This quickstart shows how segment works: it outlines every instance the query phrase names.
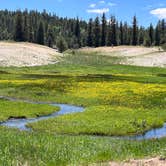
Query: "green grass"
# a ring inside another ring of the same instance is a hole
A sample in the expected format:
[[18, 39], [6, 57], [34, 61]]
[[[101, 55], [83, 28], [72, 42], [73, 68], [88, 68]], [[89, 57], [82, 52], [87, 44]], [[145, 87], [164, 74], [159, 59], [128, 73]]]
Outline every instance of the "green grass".
[[29, 118], [36, 117], [46, 115], [48, 115], [59, 110], [59, 108], [57, 107], [52, 106], [48, 105], [40, 104], [33, 104], [22, 102], [7, 101], [3, 99], [0, 99], [0, 121], [4, 121], [10, 118], [22, 118], [20, 117]]
[[[133, 158], [141, 158], [145, 156], [151, 156], [162, 155], [166, 156], [165, 152], [166, 146], [166, 139], [142, 141], [129, 141], [112, 139], [103, 137], [97, 138], [90, 136], [67, 136], [68, 134], [81, 135], [79, 134], [98, 135], [121, 135], [136, 134], [144, 132], [154, 127], [161, 126], [166, 120], [166, 85], [165, 68], [140, 67], [119, 65], [115, 65], [114, 62], [121, 59], [115, 59], [112, 57], [108, 57], [97, 54], [97, 56], [89, 54], [86, 55], [77, 53], [73, 55], [66, 55], [61, 63], [53, 65], [34, 67], [29, 67], [17, 68], [13, 67], [7, 68], [0, 68], [0, 95], [35, 101], [55, 102], [72, 104], [86, 107], [85, 112], [75, 114], [67, 115], [36, 123], [30, 124], [36, 131], [31, 133], [10, 130], [5, 128], [0, 129], [1, 134], [0, 153], [2, 157], [0, 160], [1, 165], [9, 165], [17, 163], [32, 165], [75, 165], [93, 163], [114, 160], [123, 160]], [[31, 105], [31, 104], [6, 101], [0, 100], [0, 108], [3, 102], [8, 102], [5, 107], [2, 107], [3, 117], [5, 119], [11, 116], [25, 116], [30, 117], [45, 113], [48, 111], [55, 111], [55, 108], [45, 105]], [[66, 136], [59, 136], [65, 132]], [[9, 108], [16, 108], [13, 111]], [[31, 110], [27, 114], [27, 110]]]
[[99, 163], [113, 160], [118, 161], [127, 160], [131, 158], [142, 158], [145, 156], [156, 156], [154, 155], [162, 156], [166, 156], [165, 146], [166, 142], [165, 138], [159, 140], [137, 141], [118, 140], [104, 137], [99, 138], [83, 136], [79, 136], [75, 137], [71, 136], [56, 136], [48, 134], [42, 133], [29, 133], [11, 130], [10, 129], [0, 128], [0, 148], [0, 155], [1, 153], [0, 161], [0, 165], [10, 166], [11, 165], [23, 165], [50, 166], [59, 165], [63, 166], [68, 165], [87, 165], [91, 163]]
[[137, 134], [137, 135], [148, 130], [152, 128], [156, 128], [162, 126], [163, 124], [166, 120], [166, 111], [162, 110], [154, 109], [149, 110], [141, 109], [131, 109], [123, 107], [117, 107], [113, 108], [109, 106], [95, 106], [91, 107], [88, 107], [86, 111], [82, 113], [78, 113], [69, 115], [61, 116], [53, 119], [41, 121], [36, 123], [29, 124], [28, 126], [33, 128], [34, 130], [38, 131], [44, 131], [59, 134], [63, 134], [86, 135], [96, 135], [117, 136], [130, 135]]

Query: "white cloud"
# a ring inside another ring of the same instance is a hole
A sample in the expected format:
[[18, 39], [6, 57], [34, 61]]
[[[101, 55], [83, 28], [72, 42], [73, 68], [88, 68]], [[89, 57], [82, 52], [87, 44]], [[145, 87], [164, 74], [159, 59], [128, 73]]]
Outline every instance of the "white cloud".
[[91, 8], [95, 8], [96, 6], [96, 4], [90, 4], [89, 7]]
[[90, 13], [94, 13], [98, 14], [107, 13], [109, 12], [109, 8], [102, 8], [100, 9], [88, 9], [87, 12]]
[[151, 10], [153, 7], [153, 5], [148, 5], [142, 8], [144, 10]]
[[104, 2], [106, 1], [102, 0], [100, 1], [99, 2], [99, 3], [104, 4], [106, 3]]
[[161, 7], [166, 6], [164, 5], [166, 4], [162, 3], [157, 4]]
[[158, 17], [160, 19], [166, 19], [166, 8], [156, 8], [158, 9], [151, 10], [150, 13], [151, 14]]
[[108, 6], [112, 6], [111, 7], [118, 5], [115, 3], [110, 2], [109, 1]]

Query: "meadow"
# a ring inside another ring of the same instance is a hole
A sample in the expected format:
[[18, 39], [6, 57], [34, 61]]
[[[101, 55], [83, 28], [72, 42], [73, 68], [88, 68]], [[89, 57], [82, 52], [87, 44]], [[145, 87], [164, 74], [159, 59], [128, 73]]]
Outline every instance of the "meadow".
[[0, 99], [0, 120], [1, 122], [11, 118], [30, 118], [37, 117], [41, 116], [48, 115], [55, 112], [59, 110], [59, 108], [57, 107], [52, 106], [44, 104], [34, 104], [23, 102], [8, 101], [4, 99]]
[[[0, 128], [1, 134], [0, 139], [2, 140], [0, 144], [2, 157], [0, 162], [6, 165], [18, 163], [32, 165], [67, 165], [96, 163], [113, 160], [127, 160], [131, 158], [139, 158], [155, 156], [162, 156], [166, 157], [166, 138], [142, 141], [131, 141], [115, 139], [110, 137], [103, 136], [135, 135], [144, 132], [150, 129], [162, 126], [166, 120], [166, 69], [164, 68], [127, 66], [114, 64], [115, 61], [120, 60], [113, 57], [103, 56], [94, 53], [85, 55], [75, 51], [71, 51], [66, 53], [59, 64], [37, 67], [24, 67], [18, 68], [14, 67], [4, 68], [0, 67], [0, 96], [6, 96], [34, 101], [41, 101], [72, 104], [85, 107], [85, 112], [67, 115], [27, 125], [35, 130], [31, 133], [22, 132], [5, 128]], [[58, 110], [47, 105], [38, 105], [0, 100], [0, 105], [4, 105], [0, 112], [5, 112], [1, 119], [2, 120], [10, 118], [11, 116], [16, 117], [22, 116], [29, 117], [34, 117], [45, 114], [49, 114]], [[101, 137], [93, 137], [97, 135]], [[12, 147], [8, 146], [12, 144]]]

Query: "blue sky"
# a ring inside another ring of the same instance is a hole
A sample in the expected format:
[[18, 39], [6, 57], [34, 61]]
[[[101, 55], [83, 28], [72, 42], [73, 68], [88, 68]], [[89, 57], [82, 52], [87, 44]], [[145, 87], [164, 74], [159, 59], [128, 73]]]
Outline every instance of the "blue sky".
[[7, 0], [3, 1], [2, 3], [1, 1], [0, 9], [11, 9], [9, 10], [23, 9], [27, 8], [28, 9], [36, 9], [40, 11], [44, 10], [45, 8], [48, 12], [55, 13], [60, 16], [76, 17], [77, 16], [80, 18], [88, 20], [90, 17], [94, 17], [98, 15], [101, 15], [102, 12], [106, 12], [108, 18], [111, 14], [112, 14], [116, 16], [119, 20], [126, 21], [131, 24], [133, 15], [136, 15], [138, 19], [139, 24], [146, 26], [148, 25], [152, 22], [154, 24], [159, 20], [157, 19], [162, 18], [166, 19], [166, 0], [111, 0]]

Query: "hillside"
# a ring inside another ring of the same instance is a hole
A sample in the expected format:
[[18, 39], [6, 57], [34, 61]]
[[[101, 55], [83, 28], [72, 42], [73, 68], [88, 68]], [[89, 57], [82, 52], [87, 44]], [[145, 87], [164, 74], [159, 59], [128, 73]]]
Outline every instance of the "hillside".
[[[61, 60], [62, 56], [57, 50], [44, 46], [36, 44], [22, 42], [20, 43], [10, 42], [12, 43], [6, 42], [0, 42], [0, 66], [16, 66], [20, 67], [25, 66], [38, 66], [52, 64], [59, 62]], [[112, 57], [113, 61], [118, 58], [118, 61], [115, 61], [115, 63], [127, 65], [143, 66], [156, 67], [166, 67], [166, 53], [160, 50], [160, 52], [158, 47], [154, 47], [148, 48], [139, 46], [133, 47], [135, 46], [120, 46], [116, 47], [106, 47], [90, 48], [86, 47], [84, 48], [78, 49], [78, 52], [80, 52], [84, 55], [88, 55], [92, 54], [97, 57], [100, 58], [101, 56], [108, 57], [110, 60]], [[102, 62], [102, 57], [101, 60]]]
[[164, 52], [157, 47], [150, 47], [150, 48], [139, 46], [119, 46], [117, 47], [107, 47], [89, 48], [83, 48], [78, 51], [80, 51], [84, 53], [89, 53], [87, 54], [94, 53], [100, 55], [109, 56], [113, 58], [119, 58], [120, 61], [117, 61], [121, 64], [128, 65], [142, 66], [155, 67], [166, 67], [166, 52]]
[[18, 67], [25, 66], [37, 66], [50, 64], [57, 63], [61, 56], [61, 54], [57, 52], [57, 50], [45, 46], [37, 45], [39, 44], [23, 43], [18, 43], [0, 42], [0, 66], [20, 66]]

